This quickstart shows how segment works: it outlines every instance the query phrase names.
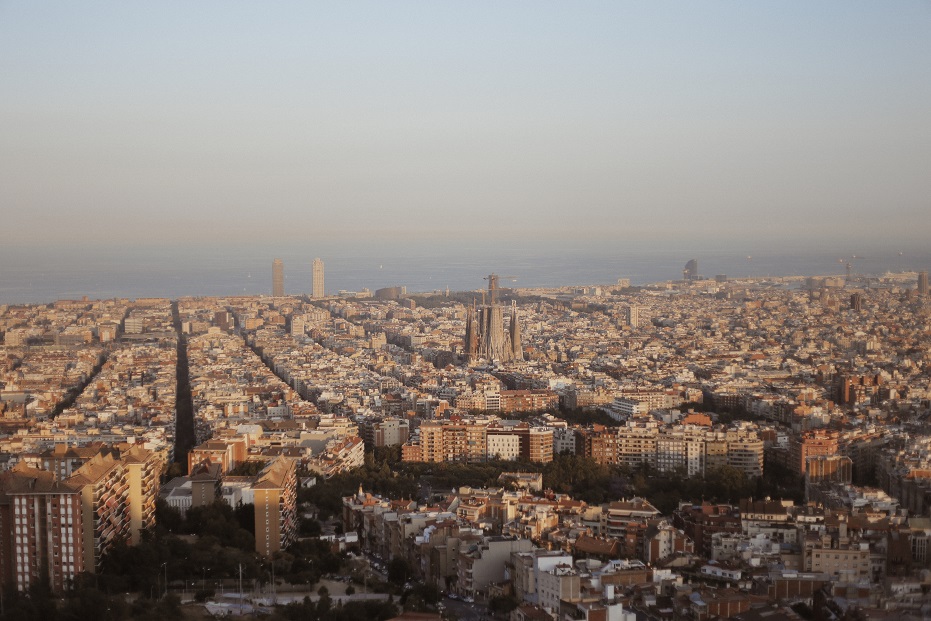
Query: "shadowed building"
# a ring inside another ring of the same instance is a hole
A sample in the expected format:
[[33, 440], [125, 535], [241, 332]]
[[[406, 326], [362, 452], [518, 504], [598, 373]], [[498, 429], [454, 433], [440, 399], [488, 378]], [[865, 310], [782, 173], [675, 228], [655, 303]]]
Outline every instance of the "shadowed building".
[[697, 259], [690, 259], [686, 264], [683, 270], [683, 279], [691, 281], [699, 279], [698, 270], [698, 263]]
[[862, 295], [859, 293], [853, 293], [850, 297], [850, 309], [856, 312], [860, 312], [862, 309]]

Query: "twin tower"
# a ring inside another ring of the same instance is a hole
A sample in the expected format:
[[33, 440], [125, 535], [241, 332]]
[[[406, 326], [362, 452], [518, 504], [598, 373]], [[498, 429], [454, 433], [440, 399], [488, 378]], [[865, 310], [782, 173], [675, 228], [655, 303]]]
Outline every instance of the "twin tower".
[[[315, 258], [312, 265], [312, 298], [321, 298], [325, 297], [324, 281], [324, 262], [319, 258]], [[282, 297], [285, 295], [284, 284], [284, 269], [283, 262], [279, 257], [273, 260], [272, 271], [272, 297]]]

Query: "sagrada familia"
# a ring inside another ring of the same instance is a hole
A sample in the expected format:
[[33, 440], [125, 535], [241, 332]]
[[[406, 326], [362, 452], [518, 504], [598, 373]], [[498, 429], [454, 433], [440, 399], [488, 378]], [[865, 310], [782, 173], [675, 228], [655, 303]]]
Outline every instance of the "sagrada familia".
[[473, 306], [466, 318], [465, 341], [465, 352], [468, 360], [486, 359], [492, 361], [505, 362], [523, 359], [523, 355], [516, 302], [512, 302], [509, 328], [505, 332], [504, 307], [497, 303], [498, 277], [495, 273], [487, 276], [488, 282], [489, 303], [477, 307]]

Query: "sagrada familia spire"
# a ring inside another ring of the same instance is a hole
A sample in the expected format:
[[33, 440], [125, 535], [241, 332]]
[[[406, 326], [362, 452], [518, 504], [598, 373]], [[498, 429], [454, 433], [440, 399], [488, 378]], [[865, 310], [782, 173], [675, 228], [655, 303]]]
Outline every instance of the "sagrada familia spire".
[[505, 362], [523, 359], [520, 330], [516, 302], [512, 302], [509, 329], [504, 331], [504, 308], [497, 303], [498, 275], [492, 274], [487, 277], [489, 303], [476, 308], [474, 304], [467, 316], [464, 346], [468, 360], [484, 359]]

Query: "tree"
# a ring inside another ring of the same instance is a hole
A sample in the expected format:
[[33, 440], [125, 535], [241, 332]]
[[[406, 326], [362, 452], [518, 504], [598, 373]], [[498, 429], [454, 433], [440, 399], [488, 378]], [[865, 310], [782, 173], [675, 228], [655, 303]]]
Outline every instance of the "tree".
[[239, 464], [228, 472], [229, 476], [257, 476], [268, 463], [264, 461], [246, 461]]
[[412, 573], [410, 565], [405, 558], [395, 557], [389, 563], [387, 569], [387, 576], [389, 582], [400, 587], [404, 585], [409, 580]]
[[332, 601], [329, 595], [328, 589], [322, 585], [318, 591], [319, 599], [316, 607], [317, 613], [320, 617], [324, 615], [332, 608]]
[[512, 596], [495, 596], [489, 602], [489, 609], [496, 614], [508, 615], [518, 606], [519, 602]]
[[723, 466], [716, 468], [710, 469], [705, 473], [704, 490], [704, 495], [710, 498], [722, 501], [736, 502], [743, 498], [752, 496], [754, 489], [754, 485], [742, 470], [731, 466]]

